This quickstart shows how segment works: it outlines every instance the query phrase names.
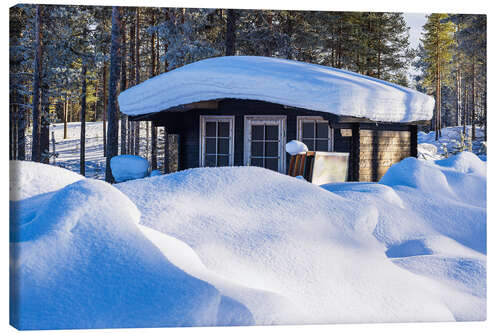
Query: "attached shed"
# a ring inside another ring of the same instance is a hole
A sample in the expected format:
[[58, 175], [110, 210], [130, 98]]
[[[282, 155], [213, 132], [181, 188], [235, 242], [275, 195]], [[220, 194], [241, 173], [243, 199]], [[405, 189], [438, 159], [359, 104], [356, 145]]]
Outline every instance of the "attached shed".
[[152, 121], [154, 126], [163, 126], [168, 134], [179, 134], [179, 169], [215, 166], [259, 166], [285, 173], [290, 157], [285, 151], [285, 143], [294, 139], [304, 142], [311, 151], [325, 151], [349, 152], [349, 181], [378, 181], [391, 165], [407, 157], [417, 155], [417, 125], [427, 123], [433, 113], [434, 99], [422, 93], [384, 81], [339, 69], [277, 58], [242, 56], [205, 59], [157, 76], [124, 91], [118, 97], [121, 112], [138, 121]]

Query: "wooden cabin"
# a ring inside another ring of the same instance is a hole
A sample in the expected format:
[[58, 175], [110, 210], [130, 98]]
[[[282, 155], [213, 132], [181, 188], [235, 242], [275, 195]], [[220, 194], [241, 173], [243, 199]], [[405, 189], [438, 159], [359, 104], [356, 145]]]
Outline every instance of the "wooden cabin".
[[203, 60], [157, 76], [125, 91], [119, 97], [120, 109], [134, 121], [152, 121], [154, 126], [163, 127], [167, 133], [179, 135], [178, 155], [179, 169], [224, 166], [259, 166], [279, 172], [286, 173], [291, 156], [285, 152], [285, 144], [294, 139], [304, 142], [311, 151], [349, 152], [349, 181], [378, 181], [391, 165], [409, 156], [417, 157], [417, 126], [431, 118], [434, 101], [430, 96], [386, 82], [346, 71], [315, 65], [274, 58], [258, 57], [222, 57]]

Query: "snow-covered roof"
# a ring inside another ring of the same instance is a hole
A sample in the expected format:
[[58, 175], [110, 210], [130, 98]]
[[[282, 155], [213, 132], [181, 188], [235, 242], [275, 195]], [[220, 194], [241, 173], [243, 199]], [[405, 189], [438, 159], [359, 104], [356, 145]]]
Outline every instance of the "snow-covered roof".
[[121, 112], [132, 116], [160, 112], [174, 107], [197, 102], [228, 98], [247, 99], [263, 101], [339, 115], [367, 118], [374, 121], [395, 122], [407, 122], [432, 119], [434, 99], [430, 96], [405, 87], [348, 71], [312, 64], [277, 58], [250, 56], [232, 56], [205, 59], [154, 77], [124, 91], [118, 97]]

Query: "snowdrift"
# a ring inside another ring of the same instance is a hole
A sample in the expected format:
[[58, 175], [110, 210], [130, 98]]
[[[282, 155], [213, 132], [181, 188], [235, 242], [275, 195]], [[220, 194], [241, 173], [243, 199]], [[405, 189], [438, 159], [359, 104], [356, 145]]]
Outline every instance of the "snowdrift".
[[373, 235], [388, 248], [386, 254], [395, 264], [416, 274], [428, 277], [440, 283], [442, 297], [457, 320], [486, 320], [486, 164], [472, 153], [464, 152], [446, 159], [432, 162], [408, 158], [390, 168], [379, 183], [358, 183], [330, 184], [322, 187], [336, 194], [364, 205], [371, 204], [378, 208], [378, 222]]
[[68, 172], [64, 181], [57, 175], [67, 172], [58, 168], [26, 162], [16, 162], [32, 182], [26, 182], [20, 172], [17, 184], [23, 183], [23, 195], [11, 205], [11, 257], [11, 323], [19, 329], [42, 329], [323, 323], [482, 320], [486, 317], [486, 165], [473, 154], [463, 153], [452, 158], [435, 162], [406, 159], [390, 168], [380, 183], [341, 183], [319, 186], [257, 167], [201, 168], [111, 185], [98, 180], [87, 180]]
[[[79, 180], [57, 191], [42, 201], [29, 198], [21, 200], [36, 207], [36, 215], [12, 224], [11, 256], [11, 324], [20, 329], [54, 329], [215, 325], [225, 324], [226, 318], [237, 317], [240, 323], [253, 324], [251, 313], [234, 300], [221, 296], [220, 292], [212, 286], [187, 274], [168, 261], [159, 249], [146, 238], [137, 225], [141, 216], [136, 207], [124, 194], [105, 182], [94, 180]], [[50, 187], [58, 185], [51, 182], [52, 177], [31, 185], [35, 188], [44, 184]], [[49, 171], [56, 175], [60, 172], [57, 167], [40, 167], [43, 173]]]
[[[378, 221], [378, 211], [374, 205], [362, 205], [323, 190], [312, 184], [260, 168], [250, 167], [192, 169], [168, 175], [118, 184], [117, 188], [130, 197], [142, 213], [141, 224], [186, 243], [198, 256], [206, 269], [238, 286], [267, 292], [270, 299], [279, 296], [280, 307], [269, 307], [263, 302], [251, 302], [247, 297], [240, 297], [238, 290], [226, 290], [222, 292], [239, 301], [251, 311], [257, 324], [273, 324], [422, 321], [454, 320], [454, 315], [440, 295], [439, 286], [431, 280], [411, 273], [393, 264], [385, 255], [386, 247], [372, 235]], [[212, 284], [218, 284], [210, 276], [197, 276]], [[179, 267], [184, 270], [183, 263], [179, 261]]]
[[9, 170], [10, 168], [10, 182], [9, 186], [10, 200], [15, 201], [61, 189], [65, 186], [79, 180], [84, 179], [84, 177], [78, 174], [63, 168], [55, 167], [45, 164], [26, 161], [10, 161]]
[[192, 63], [152, 78], [122, 92], [118, 98], [121, 112], [130, 115], [139, 115], [164, 111], [170, 108], [191, 103], [216, 99], [231, 98], [258, 100], [318, 111], [328, 112], [333, 114], [368, 118], [374, 121], [397, 122], [406, 122], [431, 119], [433, 113], [434, 101], [432, 97], [408, 88], [352, 72], [324, 66], [277, 58], [250, 56], [232, 56], [211, 58]]

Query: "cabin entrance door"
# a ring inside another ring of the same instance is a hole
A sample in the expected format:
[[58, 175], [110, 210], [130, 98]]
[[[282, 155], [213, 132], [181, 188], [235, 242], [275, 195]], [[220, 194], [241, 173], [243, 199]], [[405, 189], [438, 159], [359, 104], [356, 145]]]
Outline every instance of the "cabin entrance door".
[[245, 124], [244, 131], [245, 135], [244, 154], [244, 161], [245, 165], [262, 167], [283, 173], [285, 170], [285, 159], [286, 127], [286, 116], [245, 116]]

